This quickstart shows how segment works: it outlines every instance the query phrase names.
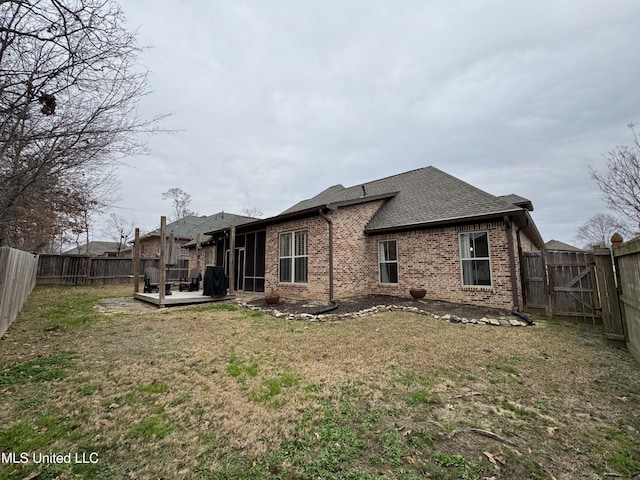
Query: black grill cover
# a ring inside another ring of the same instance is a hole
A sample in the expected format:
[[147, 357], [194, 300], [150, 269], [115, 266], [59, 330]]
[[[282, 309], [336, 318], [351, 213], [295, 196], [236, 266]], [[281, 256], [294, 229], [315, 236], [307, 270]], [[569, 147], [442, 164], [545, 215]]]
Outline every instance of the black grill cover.
[[226, 280], [223, 266], [207, 266], [204, 278], [203, 291], [203, 295], [206, 295], [214, 297], [222, 297], [226, 295]]

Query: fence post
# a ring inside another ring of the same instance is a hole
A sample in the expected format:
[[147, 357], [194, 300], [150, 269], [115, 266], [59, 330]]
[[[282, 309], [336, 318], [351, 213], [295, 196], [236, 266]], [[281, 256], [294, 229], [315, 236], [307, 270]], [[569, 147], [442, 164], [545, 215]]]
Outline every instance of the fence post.
[[133, 273], [134, 289], [134, 293], [139, 293], [139, 288], [140, 266], [140, 229], [135, 227], [134, 255], [133, 256]]
[[229, 235], [230, 243], [229, 250], [230, 248], [229, 261], [229, 291], [231, 295], [235, 293], [235, 238], [235, 225], [231, 225]]
[[161, 215], [160, 238], [160, 265], [159, 272], [160, 270], [159, 299], [159, 308], [164, 307], [165, 296], [166, 280], [166, 260], [165, 256], [166, 240], [166, 217]]
[[609, 339], [620, 341], [626, 341], [626, 331], [622, 317], [616, 284], [611, 251], [607, 248], [594, 249], [594, 258], [596, 271], [597, 289], [600, 300], [600, 304], [602, 311], [602, 318], [605, 336]]

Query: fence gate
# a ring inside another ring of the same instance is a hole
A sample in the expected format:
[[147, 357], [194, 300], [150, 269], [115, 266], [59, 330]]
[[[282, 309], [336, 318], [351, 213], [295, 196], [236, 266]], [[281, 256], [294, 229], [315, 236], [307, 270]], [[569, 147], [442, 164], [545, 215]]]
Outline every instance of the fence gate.
[[537, 309], [548, 310], [548, 289], [546, 271], [544, 263], [543, 252], [538, 251], [536, 252], [523, 252], [522, 257], [523, 292], [525, 305], [528, 309]]
[[599, 318], [599, 305], [597, 292], [595, 286], [594, 256], [592, 252], [568, 251], [547, 251], [545, 257], [549, 281], [549, 291], [551, 299], [552, 314], [568, 316]]
[[600, 318], [600, 307], [596, 287], [593, 252], [579, 251], [545, 251], [543, 252], [527, 252], [523, 254], [523, 279], [525, 302], [527, 308], [544, 308], [550, 315], [556, 315], [589, 318]]
[[594, 255], [601, 310], [601, 314], [605, 336], [612, 340], [625, 341], [626, 337], [624, 324], [617, 291], [611, 251], [606, 248], [594, 250]]

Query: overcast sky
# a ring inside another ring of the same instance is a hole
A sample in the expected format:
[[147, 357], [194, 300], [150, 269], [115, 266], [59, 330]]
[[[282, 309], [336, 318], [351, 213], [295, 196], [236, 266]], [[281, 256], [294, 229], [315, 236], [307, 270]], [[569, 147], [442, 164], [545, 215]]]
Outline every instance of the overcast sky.
[[552, 239], [575, 243], [575, 230], [592, 215], [607, 211], [587, 166], [604, 170], [604, 155], [617, 145], [632, 143], [628, 122], [640, 122], [640, 62], [638, 56], [640, 2], [633, 0], [544, 0], [529, 2], [506, 0], [383, 0], [308, 0], [198, 1], [120, 0], [130, 29], [137, 29], [140, 46], [148, 46], [139, 61], [150, 70], [151, 93], [139, 106], [142, 117], [171, 112], [162, 127], [179, 131], [149, 138], [150, 155], [128, 158], [120, 171], [120, 202], [113, 212], [134, 222], [144, 231], [159, 227], [160, 215], [171, 215], [171, 201], [162, 200], [162, 192], [177, 186], [192, 194], [192, 209], [202, 216], [223, 211], [241, 214], [244, 207], [256, 207], [270, 217], [334, 184], [349, 186], [432, 165], [494, 195], [517, 193], [534, 203], [533, 217], [545, 241]]

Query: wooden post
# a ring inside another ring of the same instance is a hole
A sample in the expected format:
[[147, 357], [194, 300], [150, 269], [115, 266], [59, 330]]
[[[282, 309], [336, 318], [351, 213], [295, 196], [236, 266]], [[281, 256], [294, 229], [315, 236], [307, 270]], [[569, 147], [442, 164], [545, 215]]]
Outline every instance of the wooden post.
[[139, 288], [140, 266], [140, 229], [135, 227], [134, 255], [133, 256], [133, 273], [134, 289], [134, 293], [139, 293]]
[[[86, 266], [84, 284], [89, 286], [90, 282], [91, 266], [92, 260], [91, 256], [87, 255], [87, 261], [85, 265]], [[88, 245], [87, 248], [88, 250]]]
[[607, 338], [613, 340], [626, 341], [626, 334], [622, 317], [618, 294], [616, 287], [615, 277], [611, 255], [611, 251], [607, 248], [594, 249], [594, 255], [595, 267], [597, 278], [597, 287], [600, 299], [600, 305], [602, 309], [602, 317], [604, 333]]
[[196, 233], [196, 267], [202, 272], [205, 270], [201, 268], [200, 258], [201, 252], [201, 237], [200, 233]]
[[230, 251], [229, 260], [229, 293], [231, 294], [235, 293], [235, 227], [233, 224], [230, 228], [230, 238], [229, 247]]
[[165, 296], [166, 280], [166, 260], [165, 256], [166, 230], [166, 217], [161, 215], [160, 238], [160, 264], [159, 295], [159, 306], [160, 308], [164, 307]]

